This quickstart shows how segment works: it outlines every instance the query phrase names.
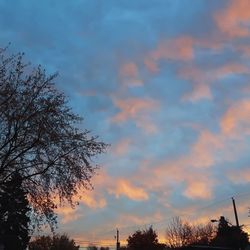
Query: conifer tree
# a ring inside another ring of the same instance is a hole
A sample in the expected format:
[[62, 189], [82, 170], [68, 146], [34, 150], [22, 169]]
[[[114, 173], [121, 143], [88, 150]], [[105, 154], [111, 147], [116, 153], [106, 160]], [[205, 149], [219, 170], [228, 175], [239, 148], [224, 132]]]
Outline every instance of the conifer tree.
[[27, 199], [26, 194], [22, 187], [22, 179], [18, 173], [14, 173], [10, 179], [0, 186], [0, 241], [3, 245], [5, 250], [25, 250], [30, 239], [29, 234], [29, 222], [30, 220], [28, 214], [30, 210], [29, 204]]

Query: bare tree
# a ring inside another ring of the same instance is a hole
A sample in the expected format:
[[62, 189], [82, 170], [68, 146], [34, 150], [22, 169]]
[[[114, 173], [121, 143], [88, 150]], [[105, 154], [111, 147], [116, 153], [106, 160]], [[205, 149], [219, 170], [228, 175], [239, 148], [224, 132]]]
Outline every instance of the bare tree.
[[168, 226], [166, 232], [167, 245], [171, 247], [172, 248], [176, 248], [188, 245], [191, 238], [192, 240], [193, 236], [192, 234], [193, 234], [191, 226], [186, 222], [184, 222], [178, 217], [174, 217], [171, 222]]
[[61, 201], [66, 201], [73, 205], [72, 197], [76, 195], [79, 189], [91, 189], [91, 179], [98, 167], [94, 165], [92, 159], [105, 151], [107, 145], [105, 143], [98, 141], [98, 137], [90, 136], [90, 132], [86, 130], [80, 130], [80, 125], [83, 119], [72, 112], [63, 93], [57, 90], [54, 85], [56, 74], [47, 76], [45, 72], [40, 66], [30, 71], [29, 65], [23, 63], [23, 55], [5, 56], [6, 51], [1, 49], [0, 54], [0, 186], [9, 180], [14, 173], [18, 172], [22, 179], [23, 188], [28, 194], [29, 200], [38, 221], [44, 219], [51, 224], [55, 221], [54, 210]]
[[197, 244], [208, 245], [211, 240], [213, 239], [215, 230], [214, 229], [213, 225], [210, 223], [203, 225], [192, 225], [189, 223], [184, 221], [180, 218], [178, 217], [174, 217], [171, 222], [168, 226], [166, 232], [166, 237], [167, 245], [172, 248], [179, 248], [185, 246]]

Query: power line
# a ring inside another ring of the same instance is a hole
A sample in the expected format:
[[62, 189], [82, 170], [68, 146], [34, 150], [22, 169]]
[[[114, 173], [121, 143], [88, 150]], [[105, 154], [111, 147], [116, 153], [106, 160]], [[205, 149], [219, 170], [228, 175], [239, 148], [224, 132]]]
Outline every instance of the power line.
[[[226, 201], [230, 202], [231, 196], [226, 197], [228, 198], [218, 199], [211, 203], [205, 206], [200, 207], [191, 212], [189, 212], [181, 213], [180, 216], [192, 216], [195, 212], [202, 211], [206, 209], [211, 207], [218, 206], [218, 204], [221, 204], [225, 202]], [[138, 224], [136, 225], [119, 227], [121, 231], [122, 230], [133, 229], [137, 229], [153, 225], [162, 224], [160, 223], [166, 222], [174, 217], [172, 216], [170, 216], [156, 221], [152, 221], [148, 223]], [[97, 236], [105, 235], [110, 233], [114, 233], [115, 231], [113, 228], [112, 230], [103, 232]], [[250, 191], [245, 193], [233, 195], [235, 197], [239, 197], [243, 196], [250, 195]]]
[[[122, 232], [130, 230], [134, 230], [144, 228], [150, 226], [156, 226], [160, 224], [166, 223], [168, 221], [173, 218], [173, 216], [169, 216], [158, 220], [152, 221], [147, 223], [139, 224], [128, 226], [123, 226], [119, 227], [120, 231]], [[209, 208], [218, 207], [220, 207], [218, 205], [228, 202], [229, 203], [232, 196], [230, 197], [225, 198], [221, 199], [218, 199], [207, 205], [196, 208], [194, 211], [190, 212], [183, 212], [179, 215], [182, 216], [194, 216], [192, 215], [199, 213], [197, 212], [203, 211]], [[113, 236], [111, 239], [104, 239], [92, 241], [86, 241], [88, 240], [82, 241], [78, 241], [79, 243], [88, 244], [104, 245], [105, 243], [102, 244], [103, 241], [107, 241], [112, 240]], [[105, 235], [112, 234], [112, 236], [116, 235], [115, 234], [115, 229], [110, 229], [110, 230], [102, 232], [96, 235], [98, 238]], [[245, 193], [240, 193], [233, 195], [234, 197], [239, 198], [241, 197], [250, 195], [250, 191]], [[157, 227], [158, 229], [162, 228], [163, 226], [159, 227]]]

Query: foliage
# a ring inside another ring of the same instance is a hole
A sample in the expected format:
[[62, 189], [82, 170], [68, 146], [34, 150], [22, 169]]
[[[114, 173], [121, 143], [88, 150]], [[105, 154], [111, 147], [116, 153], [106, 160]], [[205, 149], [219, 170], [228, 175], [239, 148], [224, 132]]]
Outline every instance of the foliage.
[[0, 188], [0, 242], [2, 242], [6, 250], [25, 250], [30, 239], [29, 234], [29, 219], [28, 214], [30, 210], [27, 199], [26, 194], [22, 188], [22, 179], [18, 173], [14, 173]]
[[88, 250], [98, 250], [98, 247], [91, 245], [92, 246], [88, 246], [87, 249]]
[[210, 243], [214, 236], [214, 228], [212, 224], [211, 223], [204, 225], [191, 225], [190, 223], [182, 221], [179, 217], [175, 217], [172, 221], [168, 226], [166, 231], [166, 235], [167, 245], [172, 248], [178, 248], [186, 246], [198, 244], [201, 245], [207, 245]]
[[140, 249], [149, 250], [159, 250], [164, 249], [165, 245], [158, 242], [158, 238], [157, 234], [153, 229], [151, 226], [149, 229], [141, 231], [141, 230], [136, 231], [133, 235], [128, 237], [127, 242], [128, 242], [127, 247], [130, 250], [142, 250]]
[[76, 243], [66, 235], [54, 235], [53, 237], [47, 236], [42, 236], [37, 238], [29, 244], [29, 250], [72, 250], [79, 250], [79, 246], [76, 246]]
[[215, 237], [212, 242], [213, 245], [223, 247], [230, 247], [236, 249], [245, 249], [245, 248], [248, 244], [249, 239], [248, 238], [248, 234], [242, 230], [242, 227], [234, 226], [230, 226], [227, 220], [222, 216], [221, 215], [219, 222], [217, 233]]
[[91, 178], [95, 174], [97, 167], [92, 165], [92, 160], [95, 156], [104, 152], [107, 145], [102, 142], [99, 142], [97, 137], [90, 136], [89, 131], [85, 130], [81, 131], [79, 127], [82, 120], [82, 118], [72, 112], [63, 93], [57, 90], [54, 85], [55, 75], [47, 76], [44, 70], [40, 66], [30, 71], [28, 65], [23, 62], [23, 55], [5, 56], [7, 50], [0, 50], [0, 186], [4, 186], [6, 182], [13, 173], [18, 172], [22, 178], [23, 189], [28, 193], [29, 200], [38, 223], [42, 223], [44, 219], [52, 225], [55, 221], [54, 210], [56, 206], [66, 200], [73, 206], [74, 204], [72, 197], [75, 196], [80, 188], [87, 189], [92, 188], [91, 183]]

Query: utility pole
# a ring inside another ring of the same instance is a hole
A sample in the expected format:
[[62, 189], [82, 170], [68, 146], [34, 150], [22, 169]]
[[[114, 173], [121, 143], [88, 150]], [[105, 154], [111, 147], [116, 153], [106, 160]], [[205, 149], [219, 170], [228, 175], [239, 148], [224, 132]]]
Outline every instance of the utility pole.
[[120, 246], [119, 237], [119, 231], [117, 228], [116, 241], [116, 250], [120, 250]]
[[237, 212], [235, 201], [233, 197], [232, 198], [233, 205], [235, 217], [237, 227], [239, 227], [239, 222]]

